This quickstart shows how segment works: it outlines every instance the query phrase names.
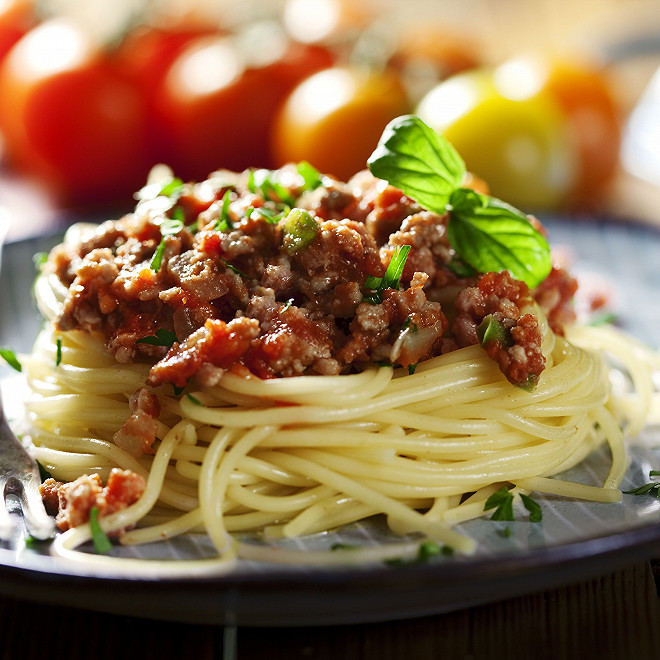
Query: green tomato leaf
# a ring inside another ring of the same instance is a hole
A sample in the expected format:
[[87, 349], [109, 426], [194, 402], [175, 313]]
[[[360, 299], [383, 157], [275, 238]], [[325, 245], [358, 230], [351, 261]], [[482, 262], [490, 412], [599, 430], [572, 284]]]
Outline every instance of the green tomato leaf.
[[464, 162], [450, 143], [417, 117], [413, 115], [406, 115], [395, 119], [387, 125], [376, 149], [367, 161], [369, 168], [374, 175], [387, 181], [430, 211], [443, 213], [453, 191], [461, 185], [466, 171]]
[[452, 193], [450, 201], [450, 219], [448, 227], [449, 240], [456, 251], [465, 261], [480, 272], [498, 272], [507, 270], [516, 278], [526, 283], [530, 288], [534, 288], [546, 278], [552, 267], [550, 249], [546, 240], [532, 225], [523, 213], [498, 199], [480, 194], [472, 190], [461, 188]]

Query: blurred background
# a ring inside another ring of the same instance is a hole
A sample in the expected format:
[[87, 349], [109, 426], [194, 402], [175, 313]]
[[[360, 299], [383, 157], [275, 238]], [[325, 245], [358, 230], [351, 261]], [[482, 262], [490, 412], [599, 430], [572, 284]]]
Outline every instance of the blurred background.
[[660, 224], [660, 73], [660, 0], [169, 0], [0, 0], [0, 210], [11, 218], [9, 240], [58, 231], [76, 219], [114, 217], [135, 205], [134, 196], [155, 164], [165, 162], [184, 180], [201, 180], [216, 168], [277, 167], [289, 161], [307, 160], [321, 171], [345, 180], [364, 166], [388, 120], [402, 114], [414, 112], [453, 142], [472, 172], [487, 181], [493, 194], [529, 212], [620, 218]]

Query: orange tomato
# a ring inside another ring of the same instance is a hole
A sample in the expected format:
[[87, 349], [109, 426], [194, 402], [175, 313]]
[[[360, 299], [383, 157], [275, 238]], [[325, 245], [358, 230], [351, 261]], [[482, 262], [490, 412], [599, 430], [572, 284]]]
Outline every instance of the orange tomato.
[[10, 159], [27, 173], [37, 176], [49, 184], [65, 202], [82, 203], [114, 200], [132, 195], [145, 179], [148, 169], [145, 157], [146, 112], [141, 92], [116, 70], [84, 32], [67, 19], [53, 19], [36, 26], [15, 44], [0, 68], [0, 127]]
[[576, 201], [594, 196], [610, 181], [617, 169], [622, 133], [622, 119], [614, 91], [604, 71], [594, 65], [566, 60], [555, 60], [545, 67], [545, 88], [557, 101], [564, 113], [577, 145], [580, 163], [580, 171], [572, 194]]
[[378, 72], [348, 67], [335, 67], [318, 73], [301, 82], [287, 99], [276, 119], [272, 138], [273, 152], [276, 165], [306, 160], [323, 172], [345, 180], [366, 166], [367, 159], [374, 149], [385, 126], [392, 119], [409, 111], [408, 98], [399, 77], [391, 72]]
[[240, 170], [251, 166], [268, 167], [272, 165], [269, 146], [270, 136], [275, 114], [292, 88], [303, 78], [334, 63], [332, 57], [326, 49], [279, 39], [273, 45], [255, 40], [247, 53], [236, 46], [236, 39], [215, 36], [195, 40], [184, 49], [173, 63], [163, 80], [156, 97], [157, 119], [163, 147], [162, 156], [180, 177], [196, 179], [204, 177], [217, 168]]

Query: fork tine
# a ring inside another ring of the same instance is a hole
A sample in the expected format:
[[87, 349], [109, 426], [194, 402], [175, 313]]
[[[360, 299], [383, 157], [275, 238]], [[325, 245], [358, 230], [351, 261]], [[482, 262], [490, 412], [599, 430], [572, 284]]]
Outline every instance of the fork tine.
[[24, 520], [28, 531], [31, 536], [37, 539], [42, 540], [52, 537], [55, 530], [54, 520], [47, 514], [40, 494], [38, 488], [40, 483], [40, 479], [38, 469], [35, 463], [30, 473], [26, 472], [24, 481], [21, 484], [21, 491], [20, 496]]
[[5, 494], [6, 479], [1, 479], [0, 484], [0, 541], [9, 541], [13, 539], [15, 532], [15, 523], [12, 519], [6, 507]]
[[45, 539], [51, 537], [54, 533], [54, 522], [47, 514], [39, 492], [40, 477], [37, 464], [13, 433], [10, 428], [2, 409], [0, 401], [0, 445], [2, 449], [2, 460], [0, 464], [0, 482], [2, 486], [2, 506], [0, 510], [0, 538], [11, 539], [13, 535], [10, 530], [9, 523], [14, 523], [6, 510], [5, 495], [8, 491], [20, 497], [24, 521], [29, 534], [38, 539]]

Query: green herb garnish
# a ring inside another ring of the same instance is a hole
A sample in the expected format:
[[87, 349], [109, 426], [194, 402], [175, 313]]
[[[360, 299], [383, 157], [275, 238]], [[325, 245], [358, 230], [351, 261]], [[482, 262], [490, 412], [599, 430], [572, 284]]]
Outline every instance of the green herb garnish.
[[196, 405], [201, 406], [203, 405], [199, 399], [193, 395], [187, 392], [186, 396], [192, 403]]
[[48, 259], [48, 252], [37, 252], [32, 256], [34, 266], [36, 271], [40, 272], [46, 263]]
[[231, 191], [227, 190], [224, 194], [222, 200], [222, 204], [220, 217], [216, 224], [215, 229], [218, 231], [227, 231], [234, 228], [234, 226], [229, 213], [229, 207], [231, 200]]
[[354, 544], [340, 543], [338, 542], [331, 545], [330, 550], [334, 552], [339, 551], [350, 551], [360, 549], [361, 546]]
[[242, 277], [251, 280], [251, 278], [245, 273], [225, 260], [224, 258], [220, 257], [221, 261], [225, 264], [225, 266], [233, 271]]
[[[660, 497], [660, 482], [650, 482], [636, 488], [622, 492], [625, 494], [642, 495], [648, 494], [656, 497]], [[660, 470], [651, 470], [649, 473], [649, 478], [656, 476], [660, 476]]]
[[440, 546], [433, 541], [427, 539], [420, 543], [416, 556], [412, 560], [407, 560], [400, 558], [385, 560], [385, 564], [392, 567], [398, 567], [402, 566], [428, 563], [431, 559], [440, 555], [445, 556], [452, 556], [454, 551], [451, 547], [446, 545]]
[[484, 505], [484, 511], [495, 509], [491, 516], [491, 520], [502, 521], [514, 521], [513, 510], [513, 496], [505, 486], [491, 495], [486, 501]]
[[304, 180], [303, 191], [314, 190], [323, 184], [323, 178], [319, 171], [306, 161], [300, 161], [296, 167], [298, 172]]
[[100, 554], [108, 554], [112, 549], [112, 544], [100, 525], [98, 519], [99, 512], [97, 507], [93, 506], [90, 510], [89, 515], [89, 520], [92, 539], [96, 552]]
[[466, 171], [465, 164], [451, 144], [416, 116], [406, 115], [393, 120], [386, 128], [376, 149], [367, 162], [374, 175], [387, 181], [430, 211], [449, 214], [448, 235], [452, 247], [465, 263], [480, 272], [496, 272], [507, 270], [515, 277], [533, 288], [546, 278], [552, 267], [549, 247], [545, 239], [531, 224], [525, 214], [495, 198], [461, 187]]
[[514, 342], [509, 329], [505, 327], [503, 323], [498, 320], [491, 314], [485, 316], [477, 328], [476, 332], [482, 346], [487, 346], [490, 342], [495, 341], [500, 345], [506, 347], [512, 346]]
[[282, 228], [283, 235], [282, 240], [282, 245], [288, 254], [292, 255], [311, 244], [316, 236], [318, 231], [318, 224], [315, 218], [311, 214], [304, 210], [299, 208], [293, 208], [289, 212], [284, 220]]
[[55, 364], [57, 368], [61, 363], [62, 359], [62, 341], [61, 337], [57, 337], [56, 340], [56, 359]]
[[161, 328], [156, 330], [154, 335], [142, 337], [134, 342], [137, 344], [139, 343], [156, 346], [170, 347], [178, 340], [176, 335], [174, 332]]
[[167, 236], [174, 236], [180, 232], [185, 226], [182, 210], [178, 214], [175, 208], [174, 217], [166, 217], [161, 220], [160, 225], [160, 231], [162, 238], [152, 258], [150, 265], [151, 269], [158, 273], [162, 264], [162, 259], [166, 245], [165, 241]]
[[370, 276], [365, 280], [364, 288], [373, 290], [372, 294], [364, 298], [365, 301], [374, 304], [378, 304], [382, 302], [382, 294], [385, 289], [399, 289], [400, 281], [411, 246], [406, 245], [395, 247], [392, 257], [384, 275], [382, 278]]
[[541, 522], [542, 518], [542, 511], [540, 505], [533, 499], [529, 496], [522, 493], [521, 492], [520, 497], [522, 502], [525, 508], [529, 513], [529, 520], [534, 523]]
[[20, 373], [22, 370], [22, 366], [16, 355], [14, 351], [8, 348], [0, 347], [0, 357], [11, 367]]

